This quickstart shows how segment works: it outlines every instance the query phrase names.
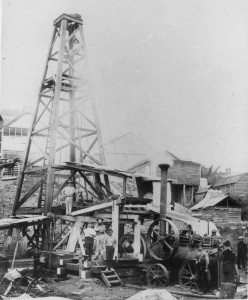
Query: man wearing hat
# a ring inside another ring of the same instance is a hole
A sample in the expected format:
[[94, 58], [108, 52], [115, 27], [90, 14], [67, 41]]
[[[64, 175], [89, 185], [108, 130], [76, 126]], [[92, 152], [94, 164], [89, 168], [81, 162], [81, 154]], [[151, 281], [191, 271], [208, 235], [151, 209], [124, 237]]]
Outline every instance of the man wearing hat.
[[216, 229], [212, 229], [211, 233], [211, 237], [212, 245], [214, 248], [218, 248], [221, 243], [221, 238], [217, 236], [217, 231]]
[[112, 235], [114, 230], [110, 229], [108, 230], [108, 234], [105, 234], [105, 240], [104, 240], [106, 248], [106, 262], [107, 266], [106, 270], [110, 270], [112, 266], [113, 262], [113, 258], [115, 250], [116, 245], [117, 247], [117, 242], [115, 238]]
[[76, 192], [76, 191], [72, 184], [72, 181], [68, 181], [67, 186], [62, 190], [62, 194], [65, 199], [66, 211], [66, 215], [71, 215], [73, 200], [73, 196]]
[[247, 251], [247, 247], [243, 240], [243, 236], [239, 236], [238, 241], [239, 239], [237, 246], [237, 259], [238, 267], [240, 270], [242, 265], [242, 269], [244, 272], [245, 268], [246, 256]]
[[207, 252], [203, 250], [202, 244], [200, 242], [198, 245], [198, 251], [196, 260], [197, 280], [199, 290], [199, 294], [203, 294], [207, 292], [209, 290], [209, 286], [210, 282], [208, 265], [209, 265], [209, 257]]

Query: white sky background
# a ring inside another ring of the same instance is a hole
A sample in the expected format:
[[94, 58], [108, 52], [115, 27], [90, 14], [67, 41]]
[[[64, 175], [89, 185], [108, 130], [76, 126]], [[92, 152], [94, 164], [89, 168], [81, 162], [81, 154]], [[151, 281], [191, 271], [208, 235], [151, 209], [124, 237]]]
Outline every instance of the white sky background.
[[62, 13], [77, 13], [82, 15], [84, 22], [84, 32], [88, 50], [92, 89], [97, 102], [99, 116], [104, 141], [132, 130], [160, 150], [168, 149], [183, 159], [189, 159], [209, 166], [213, 164], [222, 168], [231, 167], [233, 171], [248, 171], [248, 141], [247, 136], [248, 128], [248, 1], [230, 0], [173, 0], [169, 1], [159, 0], [2, 0], [2, 25], [1, 108], [22, 109], [23, 106], [36, 105], [38, 92], [44, 69], [54, 21]]

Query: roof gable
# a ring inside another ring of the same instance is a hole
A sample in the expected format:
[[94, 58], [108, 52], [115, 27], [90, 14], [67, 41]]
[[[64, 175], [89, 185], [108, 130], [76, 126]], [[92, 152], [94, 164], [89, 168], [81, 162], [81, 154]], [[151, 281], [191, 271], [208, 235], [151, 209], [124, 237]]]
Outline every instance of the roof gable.
[[244, 176], [248, 175], [247, 173], [241, 173], [243, 174], [232, 175], [228, 176], [218, 179], [214, 186], [215, 187], [226, 185], [233, 184], [241, 180]]

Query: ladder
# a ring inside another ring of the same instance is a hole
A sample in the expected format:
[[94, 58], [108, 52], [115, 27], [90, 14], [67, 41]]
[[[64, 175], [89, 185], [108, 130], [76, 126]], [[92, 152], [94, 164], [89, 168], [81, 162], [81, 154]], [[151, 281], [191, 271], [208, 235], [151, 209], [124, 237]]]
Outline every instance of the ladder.
[[101, 271], [101, 276], [103, 280], [108, 287], [112, 287], [122, 285], [122, 282], [115, 270], [112, 268], [109, 270]]

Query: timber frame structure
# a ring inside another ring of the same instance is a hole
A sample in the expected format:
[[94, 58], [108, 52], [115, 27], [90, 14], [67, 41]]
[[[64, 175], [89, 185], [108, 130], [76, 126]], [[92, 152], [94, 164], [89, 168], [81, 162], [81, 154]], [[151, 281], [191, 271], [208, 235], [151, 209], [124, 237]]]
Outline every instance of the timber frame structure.
[[[55, 173], [53, 166], [62, 162], [67, 161], [73, 162], [76, 161], [85, 162], [90, 164], [105, 165], [105, 160], [101, 135], [100, 128], [95, 106], [90, 96], [87, 69], [87, 57], [86, 48], [83, 31], [83, 22], [80, 15], [71, 15], [63, 14], [54, 21], [54, 28], [45, 66], [44, 72], [39, 92], [37, 104], [28, 140], [25, 158], [23, 165], [23, 170], [19, 179], [12, 215], [14, 216], [19, 213], [18, 210], [25, 211], [23, 204], [27, 202], [31, 197], [35, 198], [36, 203], [32, 213], [43, 213], [46, 215], [52, 210], [53, 202], [58, 196], [69, 180], [72, 180], [75, 187], [75, 172], [71, 171], [64, 171], [63, 174]], [[33, 145], [39, 149], [39, 155], [34, 159], [30, 157], [30, 151]], [[35, 179], [31, 187], [27, 191], [24, 187], [24, 184], [31, 176]], [[108, 188], [108, 178], [105, 178], [105, 183]]]

